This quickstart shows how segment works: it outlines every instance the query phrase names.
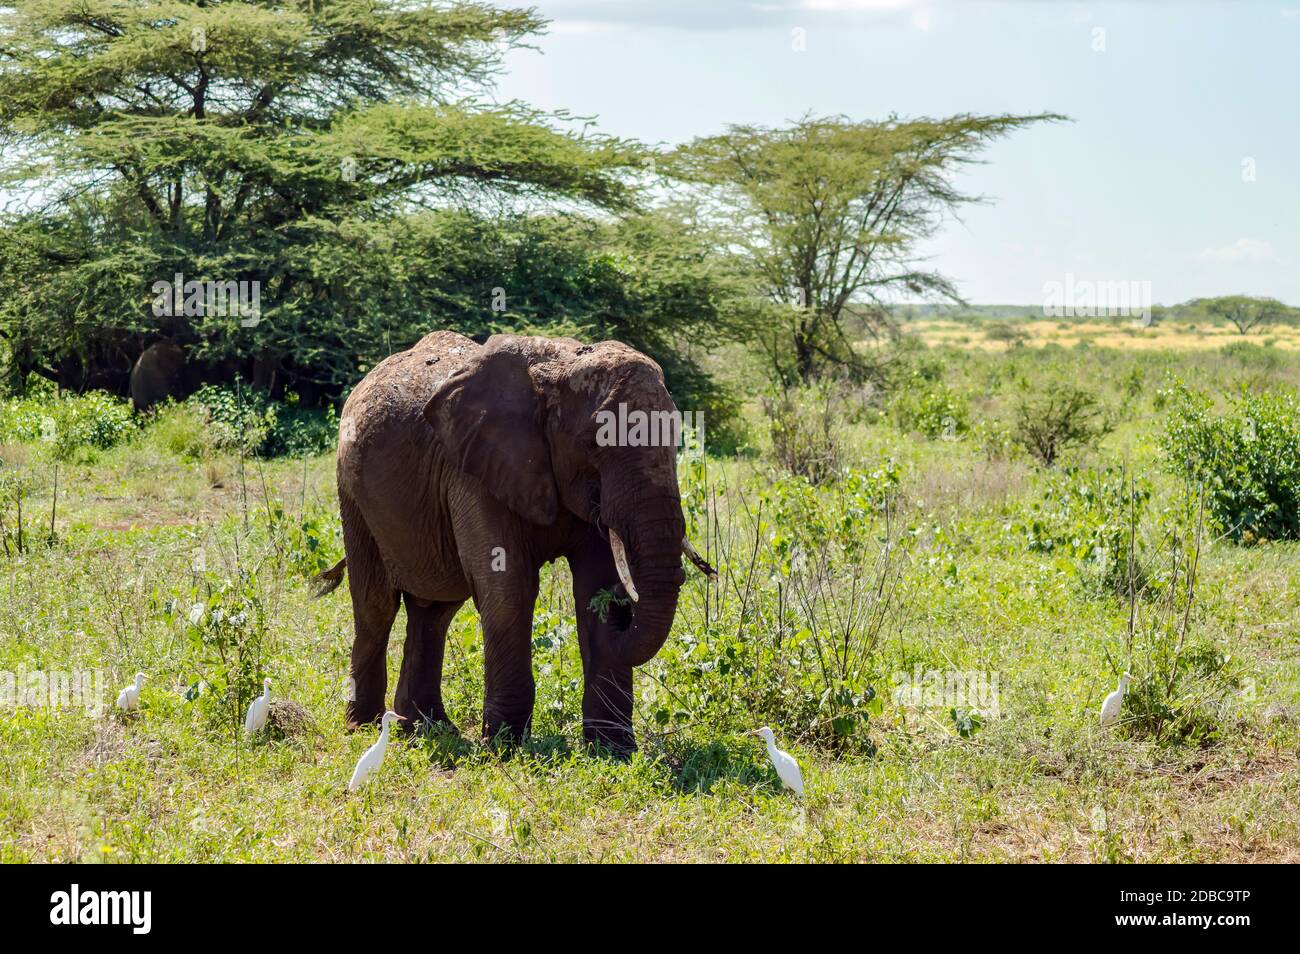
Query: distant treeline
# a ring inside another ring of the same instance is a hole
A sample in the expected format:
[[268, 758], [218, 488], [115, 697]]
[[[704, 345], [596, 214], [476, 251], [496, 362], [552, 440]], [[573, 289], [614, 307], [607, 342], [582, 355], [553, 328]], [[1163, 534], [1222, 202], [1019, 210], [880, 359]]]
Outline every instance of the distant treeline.
[[[1012, 319], [1037, 320], [1045, 318], [1043, 305], [955, 304], [931, 303], [906, 303], [889, 306], [890, 314], [899, 322], [939, 319], [966, 321], [1005, 320]], [[1162, 320], [1188, 322], [1224, 320], [1224, 315], [1216, 311], [1214, 303], [1231, 301], [1245, 296], [1232, 296], [1218, 299], [1197, 299], [1169, 306], [1157, 304], [1152, 306], [1153, 324]], [[1280, 305], [1267, 319], [1267, 323], [1300, 324], [1300, 309]], [[1092, 317], [1050, 317], [1054, 321], [1092, 321]], [[1247, 299], [1258, 303], [1269, 299]]]

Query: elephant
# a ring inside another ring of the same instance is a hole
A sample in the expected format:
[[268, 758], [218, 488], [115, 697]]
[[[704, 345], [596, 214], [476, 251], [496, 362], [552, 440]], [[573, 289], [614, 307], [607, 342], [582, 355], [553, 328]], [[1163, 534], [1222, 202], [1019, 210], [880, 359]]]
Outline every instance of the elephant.
[[406, 637], [393, 708], [406, 731], [449, 721], [440, 692], [446, 631], [459, 606], [473, 599], [484, 638], [485, 686], [483, 737], [521, 738], [529, 729], [536, 694], [531, 660], [532, 620], [542, 566], [563, 557], [571, 568], [578, 644], [583, 668], [582, 720], [584, 740], [625, 754], [635, 748], [632, 724], [632, 669], [654, 657], [669, 636], [685, 575], [682, 556], [716, 577], [687, 541], [676, 471], [676, 443], [602, 439], [603, 421], [621, 408], [678, 416], [657, 363], [616, 340], [587, 345], [568, 338], [493, 335], [483, 345], [454, 332], [438, 331], [376, 365], [349, 395], [339, 421], [337, 476], [345, 558], [318, 578], [325, 593], [338, 586], [346, 570], [355, 617], [346, 723], [349, 729], [376, 722], [386, 709], [386, 650], [400, 600], [406, 605]]
[[132, 368], [129, 380], [129, 388], [135, 410], [142, 411], [182, 392], [184, 385], [182, 380], [186, 362], [185, 352], [177, 342], [166, 339], [152, 343], [145, 349]]

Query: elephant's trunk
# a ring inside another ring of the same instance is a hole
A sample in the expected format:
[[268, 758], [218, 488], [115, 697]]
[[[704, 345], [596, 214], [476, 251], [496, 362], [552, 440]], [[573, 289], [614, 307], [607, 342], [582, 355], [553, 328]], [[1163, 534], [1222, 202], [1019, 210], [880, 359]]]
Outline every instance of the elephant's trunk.
[[645, 663], [659, 651], [668, 637], [673, 622], [680, 588], [685, 578], [681, 556], [684, 525], [679, 496], [674, 493], [655, 500], [638, 499], [634, 508], [610, 507], [611, 548], [617, 566], [619, 543], [623, 544], [625, 563], [638, 597], [631, 607], [631, 624], [627, 629], [614, 633], [607, 649], [615, 665], [636, 666]]
[[617, 637], [612, 649], [613, 662], [625, 666], [639, 666], [653, 658], [661, 648], [669, 635], [674, 618], [680, 583], [667, 583], [663, 586], [643, 586], [640, 599], [633, 609], [631, 626]]

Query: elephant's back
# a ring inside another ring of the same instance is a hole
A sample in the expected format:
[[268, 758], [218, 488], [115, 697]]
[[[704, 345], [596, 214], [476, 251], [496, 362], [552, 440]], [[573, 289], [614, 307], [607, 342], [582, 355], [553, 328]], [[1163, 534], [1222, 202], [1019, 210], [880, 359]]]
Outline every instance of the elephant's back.
[[409, 350], [393, 354], [374, 367], [350, 394], [341, 414], [337, 456], [339, 488], [359, 500], [367, 496], [366, 485], [384, 488], [385, 493], [391, 492], [393, 478], [416, 463], [414, 458], [427, 456], [432, 449], [431, 430], [422, 413], [436, 385], [481, 348], [470, 339], [455, 332], [441, 331], [428, 334]]
[[432, 599], [465, 598], [463, 574], [457, 563], [441, 558], [441, 554], [454, 553], [444, 515], [440, 476], [441, 456], [423, 411], [437, 383], [481, 347], [466, 337], [446, 331], [428, 335], [408, 351], [392, 355], [374, 368], [349, 396], [340, 419], [337, 470], [339, 493], [355, 507], [383, 565], [383, 577], [389, 587]]

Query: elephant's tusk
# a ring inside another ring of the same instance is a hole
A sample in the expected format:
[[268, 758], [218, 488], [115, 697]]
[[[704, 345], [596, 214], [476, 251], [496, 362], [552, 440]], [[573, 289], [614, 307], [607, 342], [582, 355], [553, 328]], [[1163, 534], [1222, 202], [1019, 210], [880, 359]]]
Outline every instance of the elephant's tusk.
[[697, 553], [687, 537], [684, 536], [682, 542], [683, 551], [690, 561], [711, 580], [716, 580], [718, 575], [716, 570], [705, 560]]
[[639, 597], [628, 565], [625, 547], [622, 541], [613, 528], [609, 528], [608, 536], [618, 575], [629, 596], [634, 603], [638, 601]]

